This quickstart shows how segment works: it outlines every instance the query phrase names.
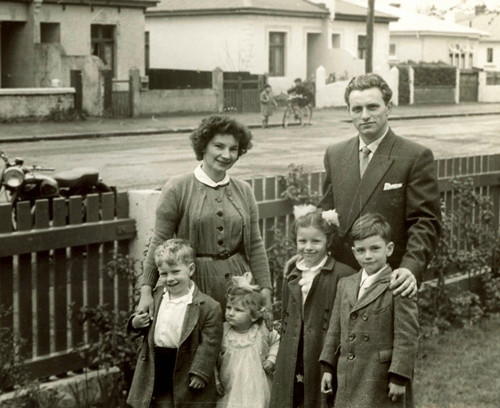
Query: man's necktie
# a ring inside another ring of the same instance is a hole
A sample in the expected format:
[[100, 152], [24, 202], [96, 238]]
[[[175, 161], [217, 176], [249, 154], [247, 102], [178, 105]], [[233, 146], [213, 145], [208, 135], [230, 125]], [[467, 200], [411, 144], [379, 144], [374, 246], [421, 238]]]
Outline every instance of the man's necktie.
[[360, 177], [362, 178], [365, 171], [368, 165], [369, 161], [369, 156], [371, 152], [369, 148], [365, 146], [361, 149], [359, 158], [360, 166]]

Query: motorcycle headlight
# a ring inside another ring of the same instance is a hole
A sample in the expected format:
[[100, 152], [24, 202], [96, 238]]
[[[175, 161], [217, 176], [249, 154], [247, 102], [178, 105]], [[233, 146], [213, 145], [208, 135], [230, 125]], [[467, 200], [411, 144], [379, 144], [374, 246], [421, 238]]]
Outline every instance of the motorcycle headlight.
[[23, 183], [24, 179], [24, 174], [22, 170], [20, 168], [16, 167], [10, 167], [5, 170], [3, 175], [4, 181], [4, 183], [8, 186], [12, 188], [16, 188], [18, 187]]

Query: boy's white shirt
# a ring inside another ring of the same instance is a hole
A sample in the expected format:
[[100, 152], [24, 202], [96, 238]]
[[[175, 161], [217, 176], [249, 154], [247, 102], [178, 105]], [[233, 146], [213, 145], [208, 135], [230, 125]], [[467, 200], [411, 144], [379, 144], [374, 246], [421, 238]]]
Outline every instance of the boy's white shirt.
[[299, 286], [301, 287], [302, 297], [302, 301], [304, 305], [308, 294], [312, 285], [312, 283], [315, 277], [320, 271], [322, 267], [326, 264], [329, 255], [325, 255], [325, 257], [316, 265], [310, 268], [306, 267], [304, 260], [300, 260], [296, 265], [297, 269], [299, 269], [302, 273], [301, 279], [299, 281]]
[[159, 307], [154, 332], [154, 345], [160, 347], [175, 348], [179, 348], [182, 329], [187, 308], [188, 305], [192, 303], [192, 301], [195, 285], [192, 283], [191, 287], [188, 293], [181, 297], [171, 300], [169, 293], [165, 288], [161, 303]]
[[364, 268], [363, 268], [361, 277], [360, 286], [358, 294], [358, 299], [361, 298], [361, 297], [377, 278], [381, 273], [383, 271], [387, 268], [387, 264], [375, 273], [371, 275], [368, 275]]

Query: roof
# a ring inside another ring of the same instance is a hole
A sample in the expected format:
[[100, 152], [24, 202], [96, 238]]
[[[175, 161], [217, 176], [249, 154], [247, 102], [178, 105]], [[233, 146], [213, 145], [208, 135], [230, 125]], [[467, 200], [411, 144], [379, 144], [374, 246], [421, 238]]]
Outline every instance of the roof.
[[477, 15], [478, 16], [472, 16], [463, 20], [459, 21], [459, 23], [478, 30], [485, 31], [490, 33], [490, 37], [483, 39], [486, 41], [500, 41], [500, 13], [494, 12], [493, 13]]
[[175, 16], [198, 15], [231, 14], [265, 14], [323, 18], [329, 14], [326, 8], [316, 4], [311, 3], [305, 0], [161, 0], [159, 4], [154, 9], [148, 10], [148, 15], [162, 15]]
[[[355, 2], [342, 0], [336, 0], [335, 9], [335, 20], [339, 21], [343, 20], [352, 21], [366, 21], [367, 11], [367, 7], [360, 4], [356, 4]], [[386, 22], [397, 21], [398, 17], [391, 13], [386, 13], [375, 9], [375, 22]]]
[[[43, 0], [43, 3], [55, 3], [61, 5], [82, 5], [97, 6], [106, 7], [104, 6], [113, 7], [140, 8], [145, 9], [149, 7], [154, 7], [158, 2], [158, 0]], [[21, 0], [28, 3], [33, 0]], [[13, 0], [18, 1], [20, 0]]]
[[[324, 5], [305, 0], [161, 0], [159, 4], [153, 9], [147, 11], [148, 16], [176, 16], [209, 15], [258, 14], [301, 17], [324, 18], [329, 16], [329, 11]], [[353, 4], [345, 0], [336, 0], [335, 7], [335, 20], [366, 21], [367, 8], [360, 5]], [[385, 22], [396, 21], [398, 17], [382, 12], [375, 12], [375, 22]]]
[[488, 36], [488, 32], [467, 27], [463, 25], [443, 20], [437, 17], [424, 15], [404, 9], [387, 6], [380, 9], [387, 11], [398, 16], [399, 20], [396, 22], [390, 22], [389, 29], [391, 35], [406, 35], [410, 34], [427, 35], [464, 36], [474, 38], [478, 38]]

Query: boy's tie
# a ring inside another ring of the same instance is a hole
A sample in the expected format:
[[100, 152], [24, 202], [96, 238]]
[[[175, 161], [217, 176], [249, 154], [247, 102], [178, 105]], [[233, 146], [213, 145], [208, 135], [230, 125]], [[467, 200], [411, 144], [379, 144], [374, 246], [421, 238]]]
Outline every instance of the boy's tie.
[[363, 147], [360, 151], [359, 161], [360, 165], [360, 177], [362, 178], [365, 171], [368, 165], [369, 161], [369, 156], [371, 152], [369, 148], [367, 146], [363, 146]]

